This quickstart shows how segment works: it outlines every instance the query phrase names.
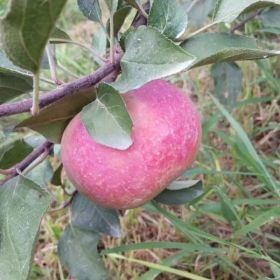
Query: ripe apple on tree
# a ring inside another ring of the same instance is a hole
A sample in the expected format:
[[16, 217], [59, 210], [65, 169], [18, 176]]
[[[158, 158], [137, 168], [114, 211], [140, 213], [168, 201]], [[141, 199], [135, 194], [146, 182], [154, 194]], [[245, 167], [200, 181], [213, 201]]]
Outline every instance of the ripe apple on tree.
[[100, 205], [108, 208], [123, 209], [138, 207], [154, 198], [188, 167], [193, 163], [200, 144], [201, 128], [200, 117], [194, 105], [188, 96], [179, 89], [163, 80], [154, 80], [140, 88], [124, 95], [124, 100], [133, 122], [132, 137], [133, 143], [127, 150], [120, 150], [104, 146], [94, 141], [88, 133], [80, 118], [79, 114], [70, 122], [63, 135], [61, 146], [62, 159], [66, 173], [79, 191]]

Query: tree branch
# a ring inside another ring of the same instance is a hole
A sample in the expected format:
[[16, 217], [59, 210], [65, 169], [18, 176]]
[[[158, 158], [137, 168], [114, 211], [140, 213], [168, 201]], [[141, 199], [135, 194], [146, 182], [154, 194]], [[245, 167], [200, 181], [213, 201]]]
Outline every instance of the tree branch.
[[235, 31], [240, 29], [241, 28], [248, 22], [256, 17], [262, 13], [262, 12], [261, 8], [260, 10], [258, 10], [254, 13], [253, 13], [243, 20], [238, 24], [235, 26], [231, 28], [230, 33], [234, 33]]
[[17, 164], [12, 168], [5, 170], [7, 175], [8, 174], [9, 174], [6, 178], [1, 181], [0, 180], [0, 185], [2, 185], [9, 180], [18, 175], [18, 173], [23, 171], [33, 162], [44, 153], [50, 153], [53, 144], [48, 141], [45, 141], [43, 144], [36, 148], [24, 159], [19, 163]]
[[[47, 93], [40, 97], [39, 104], [40, 108], [42, 108], [64, 97], [64, 96], [73, 94], [77, 90], [89, 88], [95, 85], [110, 74], [114, 73], [116, 68], [119, 68], [119, 64], [122, 56], [122, 52], [120, 50], [116, 52], [114, 64], [109, 63], [101, 67], [93, 73], [87, 76], [80, 78], [76, 80], [62, 85], [56, 89]], [[23, 101], [7, 104], [0, 105], [0, 117], [12, 115], [25, 112], [29, 112], [32, 106], [32, 98]]]

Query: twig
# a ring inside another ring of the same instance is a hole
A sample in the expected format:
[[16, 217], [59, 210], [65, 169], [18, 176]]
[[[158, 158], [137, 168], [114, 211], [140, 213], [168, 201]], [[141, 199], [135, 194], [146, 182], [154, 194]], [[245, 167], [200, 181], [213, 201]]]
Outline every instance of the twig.
[[23, 171], [40, 156], [45, 153], [49, 153], [53, 144], [48, 141], [46, 141], [41, 145], [33, 150], [28, 156], [19, 163], [17, 164], [12, 168], [6, 170], [9, 174], [6, 178], [1, 181], [0, 180], [0, 185], [2, 185], [9, 180], [18, 175], [18, 172], [22, 172]]
[[200, 0], [193, 0], [193, 1], [189, 6], [186, 11], [187, 15], [193, 8]]
[[33, 81], [33, 92], [32, 105], [30, 110], [32, 115], [34, 116], [39, 114], [40, 109], [39, 100], [40, 88], [39, 90], [40, 77], [39, 79], [40, 74], [39, 71], [35, 73], [34, 72]]
[[[142, 25], [146, 25], [147, 23], [147, 17], [143, 16], [140, 12], [138, 12], [135, 17], [133, 21], [132, 26], [136, 28]], [[143, 10], [144, 8], [145, 12], [148, 12], [149, 11], [150, 5], [148, 1], [143, 7]]]
[[98, 58], [104, 63], [108, 62], [107, 61], [104, 57], [100, 56], [98, 52], [92, 47], [87, 46], [82, 43], [81, 43], [77, 41], [70, 40], [64, 39], [56, 39], [56, 41], [62, 43], [66, 43], [76, 45], [86, 50], [91, 52], [93, 56], [97, 57]]
[[254, 13], [249, 16], [243, 20], [238, 24], [235, 26], [231, 28], [230, 33], [234, 33], [235, 31], [240, 29], [241, 28], [248, 22], [258, 16], [262, 13], [262, 12], [261, 8], [260, 10], [258, 10]]
[[50, 68], [51, 75], [52, 79], [56, 85], [60, 85], [64, 83], [63, 82], [59, 80], [57, 71], [57, 67], [54, 55], [52, 54], [49, 43], [46, 47], [46, 51]]
[[[89, 75], [68, 83], [62, 85], [56, 89], [45, 94], [39, 98], [39, 103], [40, 109], [62, 98], [67, 95], [70, 95], [79, 90], [89, 88], [97, 84], [104, 78], [114, 72], [116, 68], [118, 68], [122, 56], [122, 52], [118, 51], [115, 56], [115, 64], [109, 63], [101, 67], [93, 73]], [[26, 100], [18, 102], [7, 104], [0, 105], [0, 117], [12, 115], [25, 112], [29, 112], [32, 105], [32, 99], [26, 99]]]
[[64, 209], [71, 205], [75, 196], [79, 193], [78, 192], [77, 190], [73, 192], [71, 196], [71, 198], [66, 201], [60, 206], [56, 208], [52, 209], [51, 208], [48, 212], [50, 213], [59, 211]]
[[115, 39], [114, 34], [114, 15], [112, 9], [110, 12], [110, 59], [111, 63], [115, 64], [114, 63], [115, 59], [114, 58], [114, 43]]

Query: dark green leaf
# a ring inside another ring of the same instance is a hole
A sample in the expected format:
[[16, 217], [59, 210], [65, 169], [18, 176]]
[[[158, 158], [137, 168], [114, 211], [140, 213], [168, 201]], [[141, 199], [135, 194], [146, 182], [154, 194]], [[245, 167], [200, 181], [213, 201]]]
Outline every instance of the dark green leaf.
[[70, 36], [64, 31], [56, 27], [55, 27], [50, 36], [49, 41], [49, 42], [54, 44], [57, 43], [61, 42], [58, 40], [62, 39], [67, 40], [71, 40]]
[[31, 266], [36, 238], [41, 220], [51, 201], [50, 195], [36, 184], [30, 180], [22, 176], [20, 176], [10, 181], [0, 188], [0, 203], [1, 207], [0, 216], [0, 234], [1, 238], [0, 247], [0, 268], [1, 274], [0, 278], [4, 280], [27, 280]]
[[64, 130], [69, 122], [76, 114], [80, 112], [83, 107], [90, 102], [95, 99], [95, 94], [93, 89], [89, 91], [81, 91], [76, 93], [72, 95], [67, 96], [60, 100], [46, 107], [41, 110], [39, 116], [33, 116], [27, 119], [20, 123], [17, 127], [28, 127], [42, 134], [53, 143], [60, 143], [61, 138]]
[[156, 197], [153, 199], [156, 201], [163, 204], [174, 205], [178, 205], [185, 204], [191, 201], [200, 196], [203, 192], [202, 181], [198, 181], [194, 180], [196, 181], [176, 181], [174, 182], [166, 189]]
[[27, 172], [26, 177], [34, 182], [43, 188], [47, 188], [48, 185], [53, 175], [53, 169], [49, 161], [49, 160], [46, 159], [28, 173]]
[[214, 19], [213, 17], [214, 22], [225, 22], [229, 23], [236, 19], [241, 13], [249, 9], [256, 9], [261, 8], [266, 6], [270, 6], [276, 4], [280, 5], [280, 0], [242, 0], [238, 1], [226, 0], [220, 0], [217, 2], [217, 6], [215, 9]]
[[61, 173], [63, 169], [63, 165], [61, 163], [58, 168], [55, 171], [51, 180], [51, 184], [57, 186], [61, 186], [62, 184], [61, 177]]
[[224, 192], [220, 188], [216, 188], [220, 201], [221, 205], [221, 212], [224, 217], [233, 228], [234, 226], [236, 221], [239, 221], [239, 218], [236, 210], [232, 202], [231, 201]]
[[116, 12], [118, 8], [119, 0], [105, 0], [107, 5], [111, 12], [112, 11], [114, 13]]
[[9, 11], [1, 21], [0, 28], [1, 39], [6, 53], [11, 60], [17, 65], [34, 73], [39, 69], [45, 46], [54, 27], [55, 23], [61, 12], [67, 0], [52, 0], [44, 1], [24, 0], [26, 1], [10, 0], [10, 7]]
[[101, 20], [102, 16], [100, 7], [99, 2], [98, 0], [78, 0], [78, 4], [79, 8], [82, 12], [84, 16], [93, 21], [100, 22], [101, 22]]
[[203, 65], [221, 62], [226, 62], [240, 60], [260, 59], [276, 55], [280, 55], [280, 51], [276, 51], [265, 49], [255, 40], [249, 37], [230, 34], [224, 33], [205, 33], [200, 35], [193, 37], [188, 40], [184, 41], [181, 45], [182, 48], [191, 54], [197, 57], [196, 61], [191, 65], [191, 68]]
[[193, 26], [197, 28], [198, 28], [202, 27], [208, 17], [209, 13], [214, 9], [215, 4], [215, 0], [199, 0], [201, 1], [196, 1], [196, 2], [188, 14], [189, 19], [189, 23]]
[[162, 33], [172, 40], [178, 38], [182, 34], [183, 34], [187, 26], [188, 22], [188, 18], [186, 9], [184, 9], [184, 2], [177, 0], [170, 1], [168, 0], [154, 0], [149, 16], [148, 20], [148, 24], [153, 27], [157, 29]]
[[242, 86], [242, 81], [243, 75], [241, 70], [236, 63], [217, 63], [219, 64], [214, 64], [211, 70], [211, 73], [214, 80], [215, 90], [215, 94], [216, 92], [218, 98], [222, 104], [227, 105], [232, 108], [236, 105], [238, 96], [241, 90]]
[[128, 148], [132, 143], [131, 135], [132, 123], [124, 102], [121, 96], [114, 88], [107, 84], [101, 84], [97, 90], [97, 99], [83, 108], [80, 116], [88, 132], [96, 142], [117, 149], [124, 150]]
[[263, 24], [264, 27], [267, 28], [275, 27], [276, 28], [280, 28], [280, 7], [276, 7], [269, 9], [269, 10], [262, 13], [260, 17], [261, 17]]
[[267, 189], [274, 192], [279, 198], [280, 194], [279, 184], [277, 185], [276, 181], [270, 173], [255, 149], [250, 140], [248, 136], [244, 130], [240, 125], [233, 117], [224, 107], [217, 99], [211, 96], [215, 104], [219, 110], [231, 125], [234, 130], [236, 134], [236, 140], [240, 142], [237, 146], [246, 151], [246, 158], [249, 158], [248, 165], [249, 167], [252, 166], [255, 172], [257, 169], [257, 173], [261, 173], [263, 179], [266, 183], [265, 185]]
[[136, 30], [129, 33], [126, 38], [126, 50], [121, 62], [122, 74], [119, 80], [111, 85], [122, 93], [128, 92], [128, 91], [139, 87], [152, 80], [168, 76], [179, 72], [185, 69], [191, 65], [195, 58], [191, 55], [168, 39], [158, 31], [151, 27], [141, 27]]
[[6, 73], [0, 72], [0, 103], [4, 103], [8, 101], [32, 90], [33, 86], [32, 79], [31, 77], [23, 76], [25, 75]]
[[131, 7], [129, 6], [125, 6], [123, 7], [117, 11], [116, 12], [113, 17], [114, 23], [114, 35], [116, 36], [120, 30], [126, 18], [129, 14], [131, 10]]
[[86, 197], [80, 194], [79, 194], [74, 197], [71, 209], [72, 224], [77, 228], [84, 230], [102, 233], [118, 238], [121, 236], [121, 231], [119, 219], [117, 212], [114, 210], [105, 208], [100, 206], [96, 204]]
[[6, 56], [2, 50], [0, 50], [0, 104], [14, 98], [22, 94], [32, 90], [33, 86], [32, 78], [29, 73], [22, 69], [14, 65]]
[[71, 276], [78, 280], [105, 280], [110, 279], [105, 269], [101, 259], [97, 251], [97, 246], [99, 242], [100, 236], [96, 233], [89, 231], [82, 230], [70, 225], [65, 230], [59, 242], [58, 247], [58, 252], [61, 263], [68, 269]]
[[[106, 56], [107, 40], [107, 36], [103, 28], [99, 28], [95, 33], [92, 40], [92, 46], [95, 52], [99, 54], [100, 57], [104, 57]], [[104, 65], [104, 61], [101, 60], [98, 56], [94, 56], [94, 60], [100, 65]]]
[[142, 5], [141, 0], [126, 0], [127, 4], [128, 2], [129, 4], [137, 9], [140, 7], [142, 7]]
[[[45, 49], [43, 56], [43, 57], [41, 61], [41, 66], [39, 66], [43, 69], [48, 69], [50, 68], [49, 63], [49, 59], [47, 53], [47, 52]], [[55, 62], [56, 62], [56, 46], [53, 44], [49, 44], [48, 46], [50, 54], [50, 55]]]
[[33, 150], [31, 146], [30, 146], [22, 140], [18, 139], [12, 140], [10, 139], [5, 142], [2, 142], [0, 148], [0, 168], [2, 169], [6, 169], [11, 167], [22, 160]]
[[36, 135], [32, 134], [30, 135], [26, 135], [28, 136], [24, 137], [24, 141], [33, 148], [39, 147], [38, 146], [43, 144], [46, 140], [45, 137], [42, 136], [37, 134]]
[[29, 77], [33, 75], [29, 72], [23, 69], [22, 69], [15, 65], [8, 59], [4, 51], [0, 49], [0, 73], [10, 73], [21, 75], [25, 77]]
[[8, 0], [0, 0], [0, 16], [3, 16], [6, 10], [8, 4]]

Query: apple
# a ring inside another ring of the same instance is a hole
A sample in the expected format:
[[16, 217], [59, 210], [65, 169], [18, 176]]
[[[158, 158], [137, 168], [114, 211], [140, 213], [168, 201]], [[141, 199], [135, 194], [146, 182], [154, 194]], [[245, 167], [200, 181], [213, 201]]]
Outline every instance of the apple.
[[88, 133], [80, 119], [79, 114], [74, 117], [65, 130], [62, 138], [61, 149], [62, 160], [66, 173], [79, 192], [83, 194], [96, 203], [104, 207], [118, 209], [135, 208], [151, 200], [162, 191], [188, 167], [193, 163], [200, 145], [201, 131], [201, 123], [200, 116], [195, 106], [190, 99], [184, 92], [173, 85], [163, 80], [155, 80], [138, 89], [123, 95], [125, 104], [133, 122], [132, 135], [133, 143], [127, 150], [119, 150], [96, 143]]

